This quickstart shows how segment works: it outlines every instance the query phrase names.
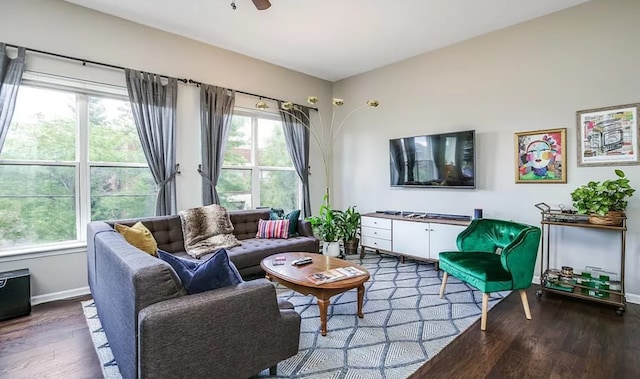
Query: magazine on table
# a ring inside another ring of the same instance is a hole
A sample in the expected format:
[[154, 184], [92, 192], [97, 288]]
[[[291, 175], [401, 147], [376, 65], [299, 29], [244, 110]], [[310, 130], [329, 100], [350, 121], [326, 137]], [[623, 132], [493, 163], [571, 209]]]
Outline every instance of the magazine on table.
[[359, 269], [355, 267], [340, 267], [308, 275], [307, 278], [315, 284], [322, 284], [332, 282], [366, 274], [366, 272]]

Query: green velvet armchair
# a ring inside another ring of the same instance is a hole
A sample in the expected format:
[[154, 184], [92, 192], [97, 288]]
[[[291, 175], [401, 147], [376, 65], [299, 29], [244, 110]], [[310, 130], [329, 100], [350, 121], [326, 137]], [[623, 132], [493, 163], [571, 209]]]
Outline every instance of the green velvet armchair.
[[458, 252], [440, 252], [439, 257], [439, 266], [444, 272], [440, 294], [440, 298], [444, 296], [448, 275], [452, 275], [483, 292], [481, 330], [486, 330], [489, 293], [508, 290], [519, 290], [526, 318], [531, 319], [527, 296], [525, 290], [531, 286], [539, 245], [541, 233], [541, 228], [509, 221], [490, 219], [476, 219], [463, 231], [457, 237]]

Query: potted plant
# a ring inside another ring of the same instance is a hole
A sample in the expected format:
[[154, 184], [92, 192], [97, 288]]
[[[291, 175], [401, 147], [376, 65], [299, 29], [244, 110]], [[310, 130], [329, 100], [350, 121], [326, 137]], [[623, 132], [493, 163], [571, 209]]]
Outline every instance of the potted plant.
[[323, 254], [336, 257], [340, 255], [340, 250], [339, 241], [342, 236], [339, 220], [339, 211], [333, 210], [330, 207], [328, 203], [328, 197], [326, 194], [324, 198], [324, 203], [320, 208], [318, 215], [306, 218], [306, 220], [310, 222], [316, 234], [323, 242]]
[[627, 199], [632, 196], [635, 191], [629, 184], [629, 179], [625, 178], [625, 173], [621, 170], [616, 169], [615, 174], [619, 177], [614, 180], [606, 180], [602, 182], [592, 181], [574, 190], [571, 194], [574, 206], [579, 214], [588, 214], [590, 223], [609, 225], [620, 225], [624, 216], [624, 212], [627, 206]]
[[361, 215], [355, 208], [355, 206], [350, 206], [344, 211], [338, 211], [337, 215], [338, 217], [338, 221], [342, 236], [345, 250], [345, 254], [356, 254], [358, 248], [361, 219]]

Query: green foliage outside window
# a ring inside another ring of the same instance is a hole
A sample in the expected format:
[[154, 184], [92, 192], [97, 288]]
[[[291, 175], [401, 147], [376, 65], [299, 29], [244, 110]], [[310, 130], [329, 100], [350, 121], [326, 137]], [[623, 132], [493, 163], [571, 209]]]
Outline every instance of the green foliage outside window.
[[[287, 149], [281, 122], [268, 119], [257, 119], [257, 135], [258, 139], [256, 155], [258, 175], [258, 183], [252, 183], [252, 172], [254, 164], [251, 160], [252, 154], [252, 138], [257, 137], [252, 135], [252, 117], [236, 115], [233, 117], [225, 155], [225, 164], [218, 182], [218, 191], [222, 205], [231, 210], [254, 208], [258, 206], [280, 208], [289, 210], [298, 208], [298, 186], [299, 180], [295, 171], [291, 169], [293, 165]], [[252, 185], [258, 185], [260, 194], [259, 204], [254, 204], [252, 198]]]
[[[57, 242], [77, 239], [77, 181], [78, 159], [76, 155], [76, 95], [72, 93], [39, 89], [23, 86], [20, 90], [15, 114], [20, 114], [19, 107], [23, 107], [21, 117], [14, 116], [0, 158], [5, 163], [0, 165], [0, 248], [21, 245]], [[95, 220], [147, 216], [152, 214], [155, 204], [155, 184], [147, 167], [91, 167], [90, 172], [91, 218]], [[146, 163], [132, 119], [127, 101], [88, 97], [90, 138], [89, 158], [101, 162]], [[49, 105], [35, 102], [43, 96], [66, 106], [61, 109], [52, 109]], [[109, 111], [104, 104], [110, 104]]]

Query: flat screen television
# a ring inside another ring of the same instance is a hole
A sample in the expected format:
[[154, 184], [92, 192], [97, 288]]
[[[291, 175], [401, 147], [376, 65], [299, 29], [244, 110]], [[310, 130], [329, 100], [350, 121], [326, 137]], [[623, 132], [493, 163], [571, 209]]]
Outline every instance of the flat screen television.
[[390, 139], [389, 143], [390, 159], [390, 186], [437, 188], [475, 188], [475, 130]]

